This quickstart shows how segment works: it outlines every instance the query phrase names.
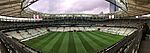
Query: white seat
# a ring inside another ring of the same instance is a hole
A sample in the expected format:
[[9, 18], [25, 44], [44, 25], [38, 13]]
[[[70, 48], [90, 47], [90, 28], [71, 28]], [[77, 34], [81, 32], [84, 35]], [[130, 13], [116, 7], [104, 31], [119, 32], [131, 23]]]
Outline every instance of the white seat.
[[15, 31], [13, 31], [5, 33], [17, 39], [23, 39], [23, 37], [21, 37], [21, 35]]

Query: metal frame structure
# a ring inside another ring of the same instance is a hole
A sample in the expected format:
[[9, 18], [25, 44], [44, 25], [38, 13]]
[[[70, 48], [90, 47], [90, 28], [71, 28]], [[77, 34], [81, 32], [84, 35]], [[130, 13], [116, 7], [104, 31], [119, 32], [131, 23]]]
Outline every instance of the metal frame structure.
[[[33, 9], [28, 8], [29, 6], [38, 1], [39, 0], [0, 0], [0, 15], [8, 16], [17, 17], [33, 17], [33, 14], [46, 14], [44, 13], [38, 12], [31, 10]], [[126, 0], [127, 3], [123, 3], [125, 2], [122, 0], [119, 1], [122, 2], [122, 3], [128, 5], [126, 6], [128, 10], [124, 11], [126, 12], [123, 11], [115, 13], [114, 15], [123, 15], [123, 17], [126, 16], [126, 17], [131, 16], [138, 16], [146, 14], [149, 14], [150, 12], [149, 8], [150, 6], [150, 2], [147, 1], [149, 0]], [[13, 12], [16, 11], [18, 12]], [[146, 5], [145, 3], [146, 1]]]
[[[29, 7], [29, 6], [38, 1], [39, 0], [0, 0], [0, 15], [10, 16], [17, 17], [23, 17], [21, 15], [22, 13], [20, 12], [23, 12], [25, 8]], [[25, 3], [26, 2], [28, 3]]]
[[[140, 16], [145, 14], [149, 14], [150, 12], [149, 8], [150, 10], [149, 6], [150, 8], [150, 2], [147, 0], [148, 1], [146, 2], [146, 0], [125, 0], [127, 1], [127, 5], [128, 9], [127, 13], [123, 12], [119, 12], [115, 14], [118, 15], [123, 15], [127, 17], [130, 16]], [[145, 2], [148, 4], [144, 4]], [[139, 3], [140, 3], [140, 4], [139, 5]]]

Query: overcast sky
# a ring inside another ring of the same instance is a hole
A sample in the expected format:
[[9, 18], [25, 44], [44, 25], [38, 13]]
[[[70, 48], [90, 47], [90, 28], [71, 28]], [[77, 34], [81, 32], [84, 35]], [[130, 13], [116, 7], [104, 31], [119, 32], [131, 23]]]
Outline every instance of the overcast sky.
[[109, 11], [109, 3], [107, 1], [103, 0], [40, 0], [38, 1], [30, 6], [29, 6], [32, 10], [45, 13], [78, 13], [93, 14], [98, 14], [103, 11], [104, 13], [108, 13]]

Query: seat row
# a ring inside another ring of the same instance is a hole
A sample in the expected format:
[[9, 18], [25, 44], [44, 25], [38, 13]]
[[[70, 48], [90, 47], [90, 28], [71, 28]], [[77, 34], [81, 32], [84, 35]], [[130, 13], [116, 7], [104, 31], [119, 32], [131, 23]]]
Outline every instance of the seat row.
[[122, 28], [110, 27], [97, 27], [101, 29], [99, 31], [110, 33], [115, 34], [127, 36], [131, 34], [137, 30], [138, 29], [132, 28]]
[[24, 30], [14, 31], [4, 33], [15, 38], [21, 41], [24, 41], [29, 40], [36, 37], [43, 35], [49, 32], [47, 30], [46, 28], [37, 28], [35, 29], [30, 29]]
[[51, 31], [58, 31], [62, 32], [71, 31], [90, 31], [97, 30], [97, 27], [49, 27], [47, 28]]

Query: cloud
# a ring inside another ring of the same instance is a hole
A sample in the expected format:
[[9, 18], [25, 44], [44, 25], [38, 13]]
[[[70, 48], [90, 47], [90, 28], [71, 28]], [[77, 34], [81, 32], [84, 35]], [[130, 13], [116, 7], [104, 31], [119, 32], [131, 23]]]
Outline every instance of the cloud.
[[28, 7], [35, 11], [46, 13], [84, 13], [89, 14], [87, 13], [93, 14], [91, 13], [97, 14], [101, 12], [108, 13], [109, 11], [109, 3], [104, 0], [40, 0], [30, 6]]

